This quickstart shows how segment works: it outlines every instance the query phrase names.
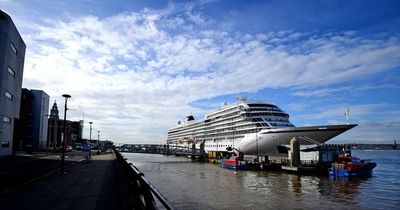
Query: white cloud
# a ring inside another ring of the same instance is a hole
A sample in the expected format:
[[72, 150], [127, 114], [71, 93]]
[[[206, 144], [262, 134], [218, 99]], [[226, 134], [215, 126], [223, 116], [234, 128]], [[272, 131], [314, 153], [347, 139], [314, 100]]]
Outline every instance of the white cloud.
[[325, 88], [314, 90], [308, 90], [296, 91], [292, 93], [292, 94], [296, 96], [317, 97], [324, 97], [332, 94], [336, 92], [341, 92], [345, 91], [352, 90], [352, 87], [348, 86], [344, 87], [336, 88]]
[[[24, 87], [42, 89], [61, 102], [61, 93], [71, 93], [70, 106], [79, 108], [89, 120], [94, 121], [99, 130], [104, 130], [103, 136], [120, 141], [134, 142], [139, 141], [158, 142], [166, 136], [167, 130], [188, 113], [204, 113], [207, 111], [189, 106], [192, 101], [228, 94], [250, 91], [256, 91], [264, 88], [289, 87], [312, 85], [316, 87], [357, 78], [361, 75], [368, 75], [400, 67], [400, 44], [397, 37], [389, 37], [377, 40], [359, 37], [351, 34], [319, 35], [311, 35], [288, 31], [253, 35], [227, 32], [195, 30], [188, 32], [183, 26], [187, 20], [179, 17], [169, 17], [167, 9], [163, 14], [148, 9], [141, 12], [123, 13], [102, 19], [92, 16], [79, 17], [69, 20], [54, 20], [39, 26], [30, 34], [26, 35], [27, 49], [24, 77]], [[177, 33], [171, 34], [164, 27], [163, 23], [176, 24]], [[298, 93], [305, 95], [327, 95], [331, 90]], [[191, 14], [191, 21], [201, 22], [205, 19], [198, 14]], [[322, 113], [324, 117], [332, 116], [332, 110]], [[80, 118], [82, 114], [70, 112], [73, 118]], [[384, 105], [371, 105], [374, 109]], [[120, 119], [122, 115], [127, 117]]]
[[352, 118], [358, 121], [358, 120], [364, 116], [382, 116], [382, 114], [387, 114], [383, 111], [393, 107], [393, 105], [389, 104], [381, 103], [379, 104], [367, 104], [347, 105], [343, 104], [331, 105], [324, 107], [319, 107], [320, 111], [315, 113], [309, 114], [302, 116], [302, 118], [309, 119], [330, 119], [335, 118], [344, 119], [344, 114], [346, 111], [348, 107], [350, 111], [350, 118]]
[[307, 106], [306, 104], [302, 103], [288, 103], [290, 104], [286, 104], [286, 107], [291, 110], [296, 111], [300, 111], [304, 110]]
[[389, 84], [382, 84], [380, 85], [370, 85], [350, 86], [337, 87], [329, 88], [314, 89], [308, 90], [297, 90], [292, 93], [292, 95], [296, 96], [309, 97], [323, 97], [332, 95], [336, 93], [338, 93], [355, 92], [353, 93], [360, 92], [370, 90], [392, 89], [399, 89], [400, 87], [399, 85]]

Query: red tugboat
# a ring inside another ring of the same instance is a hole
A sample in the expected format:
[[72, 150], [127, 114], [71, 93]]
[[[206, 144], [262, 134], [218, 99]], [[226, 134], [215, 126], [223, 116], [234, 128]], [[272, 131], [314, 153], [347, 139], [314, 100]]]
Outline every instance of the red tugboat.
[[252, 165], [248, 162], [244, 160], [244, 156], [241, 152], [236, 149], [232, 149], [233, 153], [232, 154], [229, 158], [225, 158], [221, 160], [221, 165], [222, 167], [237, 170], [244, 170], [251, 169], [251, 167]]
[[332, 167], [329, 170], [329, 175], [332, 176], [352, 177], [357, 176], [367, 176], [372, 175], [372, 170], [378, 165], [374, 162], [370, 162], [369, 160], [360, 160], [359, 158], [351, 156], [352, 155], [340, 155], [335, 163], [332, 163]]
[[228, 159], [226, 158], [221, 161], [221, 165], [222, 167], [237, 170], [245, 170], [250, 169], [249, 164], [250, 163], [246, 163], [248, 162], [243, 160], [243, 156], [239, 155], [233, 155]]

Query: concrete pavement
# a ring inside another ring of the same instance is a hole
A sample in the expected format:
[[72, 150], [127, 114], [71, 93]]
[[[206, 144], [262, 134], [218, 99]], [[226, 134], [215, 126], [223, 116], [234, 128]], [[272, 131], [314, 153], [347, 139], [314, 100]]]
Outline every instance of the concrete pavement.
[[[1, 209], [75, 209], [83, 209], [87, 210], [92, 209], [122, 209], [121, 204], [119, 186], [117, 178], [114, 154], [106, 154], [104, 155], [95, 155], [89, 160], [82, 161], [78, 158], [71, 157], [70, 162], [66, 167], [66, 174], [60, 175], [57, 170], [49, 173], [33, 182], [19, 187], [21, 189], [12, 191], [7, 193], [3, 193], [0, 198]], [[55, 166], [54, 162], [43, 161], [40, 165], [46, 168], [46, 164]], [[21, 160], [20, 165], [26, 166], [28, 162], [33, 160]], [[16, 167], [10, 174], [15, 174], [20, 167]], [[3, 163], [0, 159], [0, 168], [4, 167]], [[60, 162], [57, 161], [58, 168]]]
[[[60, 154], [56, 153], [36, 153], [31, 155], [23, 154], [19, 154], [11, 156], [0, 157], [0, 196], [5, 193], [15, 190], [21, 187], [46, 175], [59, 172], [60, 168], [61, 159]], [[82, 153], [79, 152], [70, 153], [66, 153], [65, 160], [65, 167], [75, 164], [83, 159]]]

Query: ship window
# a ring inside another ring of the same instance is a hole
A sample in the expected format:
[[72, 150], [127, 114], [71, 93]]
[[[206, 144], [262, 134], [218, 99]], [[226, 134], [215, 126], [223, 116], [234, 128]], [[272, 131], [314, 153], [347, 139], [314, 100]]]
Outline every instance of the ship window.
[[12, 50], [14, 53], [15, 54], [17, 54], [17, 50], [13, 43], [11, 42], [10, 46]]
[[13, 76], [14, 77], [15, 77], [15, 73], [13, 69], [12, 68], [8, 66], [8, 70], [9, 74]]

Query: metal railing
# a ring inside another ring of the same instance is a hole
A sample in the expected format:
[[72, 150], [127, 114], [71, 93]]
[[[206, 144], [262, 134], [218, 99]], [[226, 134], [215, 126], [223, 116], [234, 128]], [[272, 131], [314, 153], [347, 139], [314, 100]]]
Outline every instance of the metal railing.
[[[172, 204], [169, 203], [162, 195], [149, 181], [145, 179], [144, 174], [137, 169], [132, 163], [128, 163], [127, 159], [122, 156], [117, 150], [114, 150], [118, 162], [119, 168], [128, 186], [125, 186], [129, 192], [128, 195], [133, 197], [128, 198], [128, 204], [123, 208], [146, 209], [175, 209]], [[162, 207], [158, 207], [154, 198], [155, 196], [158, 202], [162, 204]]]

